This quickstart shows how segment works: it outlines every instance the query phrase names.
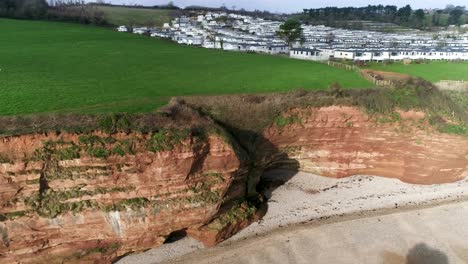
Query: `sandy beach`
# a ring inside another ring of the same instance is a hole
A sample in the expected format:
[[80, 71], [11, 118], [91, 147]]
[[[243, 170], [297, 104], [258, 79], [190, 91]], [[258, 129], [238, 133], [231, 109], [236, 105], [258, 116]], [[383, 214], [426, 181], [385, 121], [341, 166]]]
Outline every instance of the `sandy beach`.
[[268, 188], [265, 192], [268, 198], [268, 211], [262, 220], [251, 225], [215, 248], [206, 249], [198, 242], [189, 237], [140, 254], [131, 255], [121, 259], [118, 263], [138, 263], [142, 264], [167, 262], [186, 263], [393, 263], [406, 263], [407, 257], [413, 257], [409, 251], [424, 252], [415, 254], [431, 255], [435, 259], [442, 256], [452, 263], [466, 263], [468, 252], [468, 227], [466, 223], [468, 219], [468, 205], [465, 201], [468, 194], [468, 179], [453, 183], [438, 185], [415, 185], [404, 183], [395, 179], [367, 176], [356, 176], [340, 179], [334, 179], [301, 172], [297, 173], [285, 170], [269, 171], [266, 176]]
[[466, 222], [468, 218], [468, 203], [464, 202], [419, 210], [396, 213], [387, 215], [362, 218], [317, 226], [302, 226], [271, 233], [266, 236], [256, 237], [235, 243], [197, 252], [172, 261], [171, 263], [256, 263], [329, 263], [346, 264], [350, 263], [373, 264], [377, 263], [390, 264], [460, 264], [468, 262], [468, 226]]

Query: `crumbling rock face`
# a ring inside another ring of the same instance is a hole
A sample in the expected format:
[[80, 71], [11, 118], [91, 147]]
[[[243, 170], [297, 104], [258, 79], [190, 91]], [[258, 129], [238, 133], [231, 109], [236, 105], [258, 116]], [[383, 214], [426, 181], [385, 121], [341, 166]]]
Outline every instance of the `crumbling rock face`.
[[397, 178], [407, 183], [428, 184], [452, 182], [468, 176], [468, 138], [438, 133], [427, 124], [425, 113], [399, 111], [389, 116], [367, 115], [358, 108], [333, 106], [321, 108], [290, 109], [266, 129], [253, 148], [258, 152], [247, 160], [238, 144], [221, 133], [196, 133], [184, 131], [164, 130], [150, 134], [124, 133], [109, 135], [97, 133], [79, 135], [67, 133], [34, 134], [0, 138], [0, 263], [108, 263], [127, 253], [140, 251], [161, 245], [173, 232], [182, 231], [211, 247], [261, 218], [266, 209], [252, 201], [262, 170], [274, 167], [287, 167], [336, 178], [360, 174]]
[[423, 184], [433, 184], [453, 182], [468, 176], [468, 141], [466, 137], [438, 133], [427, 124], [427, 119], [425, 113], [412, 111], [407, 112], [398, 111], [389, 116], [371, 116], [364, 113], [359, 108], [334, 106], [317, 109], [293, 109], [283, 115], [284, 122], [271, 125], [264, 133], [265, 142], [276, 147], [279, 151], [287, 154], [288, 160], [276, 160], [282, 166], [291, 161], [298, 162], [300, 170], [326, 176], [338, 178], [361, 174], [396, 178], [408, 183]]
[[0, 263], [20, 263], [89, 262], [104, 263], [128, 252], [136, 252], [161, 245], [173, 231], [190, 228], [195, 230], [207, 223], [215, 216], [229, 188], [237, 178], [242, 177], [241, 162], [231, 147], [220, 136], [212, 135], [201, 138], [190, 135], [178, 135], [177, 139], [166, 140], [170, 132], [158, 135], [124, 134], [109, 137], [103, 134], [83, 135], [64, 134], [32, 135], [3, 138], [0, 144], [0, 152], [3, 159], [0, 169], [0, 233]]

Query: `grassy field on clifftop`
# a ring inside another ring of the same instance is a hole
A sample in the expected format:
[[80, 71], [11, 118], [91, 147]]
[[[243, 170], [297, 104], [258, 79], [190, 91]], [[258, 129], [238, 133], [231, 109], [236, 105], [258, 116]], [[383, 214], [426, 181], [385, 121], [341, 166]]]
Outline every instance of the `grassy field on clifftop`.
[[151, 111], [167, 102], [171, 96], [275, 92], [301, 88], [312, 90], [326, 88], [335, 81], [348, 88], [364, 88], [372, 85], [355, 73], [333, 68], [323, 64], [280, 57], [220, 51], [184, 46], [152, 38], [130, 34], [114, 32], [107, 29], [63, 23], [0, 19], [0, 115], [11, 115], [50, 112], [86, 112], [90, 113], [119, 111], [136, 112]]
[[405, 65], [401, 63], [394, 63], [386, 65], [381, 63], [375, 63], [371, 64], [368, 68], [384, 71], [395, 72], [406, 74], [417, 77], [423, 78], [432, 82], [437, 82], [443, 80], [468, 80], [468, 62], [457, 62], [437, 61], [433, 62], [418, 64], [413, 64]]

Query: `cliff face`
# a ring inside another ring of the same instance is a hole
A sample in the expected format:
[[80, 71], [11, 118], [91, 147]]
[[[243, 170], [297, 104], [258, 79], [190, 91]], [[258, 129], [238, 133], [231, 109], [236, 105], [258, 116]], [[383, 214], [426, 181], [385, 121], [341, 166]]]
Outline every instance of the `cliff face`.
[[176, 137], [168, 132], [152, 135], [116, 135], [111, 138], [101, 134], [76, 136], [72, 134], [32, 135], [4, 138], [0, 143], [0, 152], [3, 159], [0, 169], [0, 234], [0, 257], [2, 264], [17, 261], [28, 263], [50, 263], [55, 261], [79, 262], [96, 260], [100, 263], [107, 262], [120, 255], [159, 246], [174, 231], [190, 228], [195, 229], [210, 221], [216, 214], [224, 197], [236, 178], [243, 177], [240, 161], [233, 149], [218, 136], [212, 135], [203, 138], [190, 135], [178, 135], [179, 138], [164, 141], [163, 137]]
[[357, 108], [333, 106], [317, 109], [293, 109], [283, 115], [282, 120], [271, 126], [264, 133], [264, 138], [268, 145], [262, 144], [267, 150], [269, 145], [278, 149], [275, 153], [285, 153], [289, 159], [285, 160], [277, 159], [275, 162], [283, 166], [292, 161], [297, 163], [300, 170], [326, 176], [338, 178], [360, 174], [381, 176], [399, 179], [404, 182], [419, 184], [431, 184], [453, 182], [468, 176], [468, 139], [464, 137], [438, 133], [428, 125], [427, 117], [424, 113], [412, 111], [407, 112], [398, 111], [389, 116], [369, 116]]
[[357, 174], [373, 175], [396, 178], [409, 183], [427, 184], [451, 182], [468, 176], [468, 138], [438, 133], [429, 127], [425, 113], [400, 111], [388, 116], [369, 116], [357, 108], [332, 106], [320, 108], [290, 109], [264, 131], [257, 144], [249, 163], [238, 149], [236, 142], [227, 142], [225, 138], [217, 134], [200, 134], [185, 131], [165, 130], [152, 134], [122, 133], [110, 136], [102, 133], [84, 134], [34, 134], [0, 138], [0, 263], [46, 263], [107, 263], [124, 254], [159, 246], [174, 232], [182, 231], [208, 245], [215, 245], [261, 217], [265, 210], [246, 198], [246, 185], [252, 195], [263, 170], [272, 167], [289, 167], [331, 177], [344, 177]]

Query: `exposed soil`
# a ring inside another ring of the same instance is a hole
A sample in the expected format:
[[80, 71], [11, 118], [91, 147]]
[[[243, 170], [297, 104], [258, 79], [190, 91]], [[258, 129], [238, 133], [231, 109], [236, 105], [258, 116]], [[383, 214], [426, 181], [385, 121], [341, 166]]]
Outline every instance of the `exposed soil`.
[[400, 73], [393, 72], [379, 71], [368, 69], [363, 69], [362, 72], [371, 76], [379, 80], [389, 80], [395, 82], [405, 82], [412, 79], [413, 78], [412, 76]]

